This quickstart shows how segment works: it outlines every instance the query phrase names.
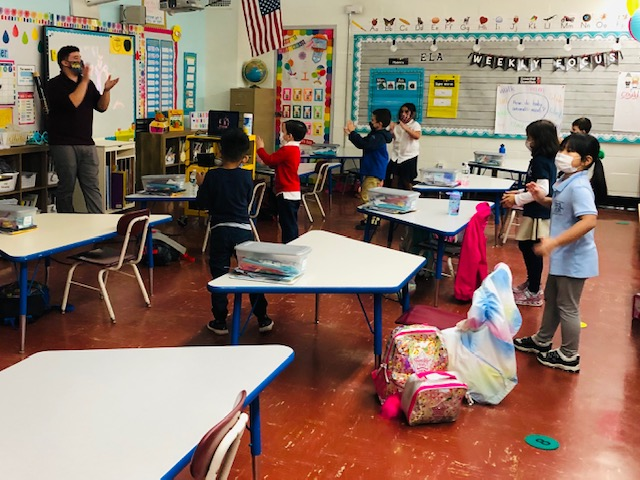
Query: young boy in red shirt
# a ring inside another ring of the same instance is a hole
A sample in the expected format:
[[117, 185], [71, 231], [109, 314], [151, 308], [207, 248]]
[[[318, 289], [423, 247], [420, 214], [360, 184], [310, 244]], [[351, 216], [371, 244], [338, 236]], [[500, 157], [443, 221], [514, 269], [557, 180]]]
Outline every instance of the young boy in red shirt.
[[264, 148], [264, 141], [259, 135], [256, 139], [257, 154], [262, 162], [275, 170], [275, 187], [277, 211], [282, 232], [282, 242], [287, 243], [299, 237], [297, 218], [301, 199], [300, 184], [298, 169], [300, 162], [300, 142], [304, 137], [307, 131], [306, 126], [298, 120], [289, 120], [282, 123], [281, 128], [280, 140], [281, 148], [272, 154], [268, 154]]

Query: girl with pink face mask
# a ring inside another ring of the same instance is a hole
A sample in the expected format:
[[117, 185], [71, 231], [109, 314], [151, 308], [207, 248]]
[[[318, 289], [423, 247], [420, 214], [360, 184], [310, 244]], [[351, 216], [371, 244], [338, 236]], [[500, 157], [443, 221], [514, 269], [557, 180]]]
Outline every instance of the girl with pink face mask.
[[[523, 219], [517, 232], [516, 239], [523, 256], [527, 273], [527, 280], [513, 288], [516, 304], [524, 306], [543, 306], [544, 300], [541, 279], [543, 268], [543, 259], [534, 252], [535, 245], [539, 243], [541, 239], [549, 235], [550, 213], [548, 209], [536, 202], [531, 193], [518, 191], [510, 191], [505, 193], [501, 202], [504, 207], [510, 208], [515, 205], [523, 207]], [[538, 184], [545, 195], [550, 195], [551, 187], [557, 176], [557, 172], [554, 160], [559, 148], [558, 134], [556, 127], [550, 120], [536, 120], [526, 127], [527, 138], [525, 143], [532, 155], [525, 182]]]
[[419, 141], [422, 129], [420, 124], [415, 120], [416, 114], [416, 106], [412, 103], [405, 103], [399, 109], [397, 122], [391, 122], [389, 129], [393, 137], [392, 149], [387, 169], [385, 180], [385, 186], [398, 188], [406, 190], [412, 190], [413, 181], [417, 176], [417, 163], [419, 151]]

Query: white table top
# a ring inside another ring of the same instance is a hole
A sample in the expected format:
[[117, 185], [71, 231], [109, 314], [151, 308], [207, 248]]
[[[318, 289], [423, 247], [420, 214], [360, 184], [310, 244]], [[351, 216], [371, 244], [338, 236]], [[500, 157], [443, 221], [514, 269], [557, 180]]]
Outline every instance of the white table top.
[[491, 192], [503, 192], [509, 190], [513, 185], [514, 181], [510, 179], [496, 178], [488, 176], [471, 174], [469, 177], [468, 185], [461, 185], [454, 187], [449, 187], [419, 184], [414, 185], [414, 190], [422, 192], [423, 191], [445, 191], [454, 190], [458, 191]]
[[[38, 228], [11, 235], [0, 234], [0, 251], [4, 257], [14, 261], [25, 261], [46, 256], [65, 250], [90, 243], [107, 239], [115, 236], [117, 224], [121, 216], [117, 214], [81, 214], [50, 213], [37, 215], [35, 219]], [[151, 224], [155, 225], [171, 221], [171, 215], [151, 215]]]
[[352, 239], [328, 231], [312, 230], [295, 240], [290, 244], [310, 246], [312, 250], [308, 257], [305, 272], [294, 284], [286, 285], [232, 278], [227, 274], [209, 282], [209, 289], [219, 289], [227, 291], [254, 292], [267, 292], [360, 293], [395, 293], [425, 262], [425, 258]]
[[37, 353], [0, 373], [0, 478], [15, 480], [53, 479], [134, 480], [158, 479], [178, 462], [198, 443], [202, 436], [230, 410], [239, 391], [245, 389], [252, 400], [293, 358], [293, 349], [280, 345], [191, 347], [66, 351], [50, 351]]
[[[448, 215], [448, 199], [422, 198], [418, 198], [416, 206], [416, 211], [402, 214], [398, 214], [386, 213], [367, 209], [362, 207], [358, 207], [358, 211], [406, 225], [422, 228], [444, 235], [454, 235], [464, 229], [476, 212], [476, 206], [481, 203], [486, 203], [482, 201], [461, 200], [460, 204], [459, 215]], [[491, 204], [491, 202], [485, 202]]]

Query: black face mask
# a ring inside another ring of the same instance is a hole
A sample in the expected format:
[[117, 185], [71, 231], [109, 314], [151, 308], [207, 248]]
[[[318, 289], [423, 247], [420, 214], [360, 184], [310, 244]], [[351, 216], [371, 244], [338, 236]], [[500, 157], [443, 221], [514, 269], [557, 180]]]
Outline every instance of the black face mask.
[[376, 129], [374, 129], [374, 124], [373, 122], [369, 122], [370, 129], [371, 129], [372, 131]]
[[79, 62], [69, 62], [70, 64], [69, 68], [70, 68], [73, 73], [77, 75], [81, 75], [83, 72], [84, 67], [84, 63], [82, 60]]

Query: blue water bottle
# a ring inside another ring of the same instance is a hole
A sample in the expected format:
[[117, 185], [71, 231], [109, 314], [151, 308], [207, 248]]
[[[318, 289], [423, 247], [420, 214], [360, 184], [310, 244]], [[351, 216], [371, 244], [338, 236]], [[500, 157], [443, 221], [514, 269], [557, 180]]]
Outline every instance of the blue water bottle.
[[499, 153], [502, 154], [506, 154], [506, 149], [504, 144], [501, 144], [499, 148]]
[[448, 215], [458, 215], [460, 206], [461, 192], [457, 191], [452, 191], [447, 194], [449, 194]]

